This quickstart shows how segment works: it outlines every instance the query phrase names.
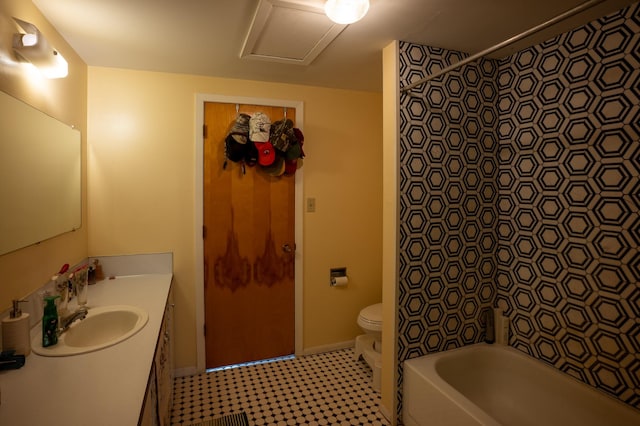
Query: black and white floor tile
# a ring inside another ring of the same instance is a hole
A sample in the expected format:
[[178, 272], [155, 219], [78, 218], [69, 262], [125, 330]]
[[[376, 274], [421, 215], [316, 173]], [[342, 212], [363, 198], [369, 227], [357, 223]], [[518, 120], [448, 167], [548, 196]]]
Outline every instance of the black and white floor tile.
[[239, 367], [174, 379], [174, 401], [171, 421], [173, 425], [189, 425], [229, 414], [245, 411], [252, 426], [267, 425], [389, 425], [379, 410], [380, 395], [371, 388], [371, 370], [363, 360], [355, 361], [352, 348], [343, 350]]

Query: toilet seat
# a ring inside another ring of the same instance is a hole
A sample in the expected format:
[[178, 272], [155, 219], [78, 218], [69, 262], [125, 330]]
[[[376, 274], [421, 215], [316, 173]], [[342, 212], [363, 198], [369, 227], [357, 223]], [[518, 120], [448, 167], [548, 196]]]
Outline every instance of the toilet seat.
[[365, 329], [373, 331], [382, 331], [382, 303], [371, 305], [361, 310], [357, 321], [360, 326]]

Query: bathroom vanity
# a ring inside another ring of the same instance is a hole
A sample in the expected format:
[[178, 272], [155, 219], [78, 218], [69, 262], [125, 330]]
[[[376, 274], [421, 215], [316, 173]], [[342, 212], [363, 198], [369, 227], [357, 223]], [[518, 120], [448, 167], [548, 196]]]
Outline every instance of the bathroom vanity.
[[[114, 279], [106, 279], [88, 287], [88, 306], [130, 305], [144, 309], [148, 314], [148, 323], [134, 335], [115, 345], [92, 352], [70, 356], [49, 357], [32, 353], [27, 357], [25, 366], [18, 370], [0, 372], [0, 424], [17, 426], [48, 425], [146, 425], [169, 424], [172, 388], [172, 361], [171, 336], [173, 308], [170, 298], [172, 273], [147, 273], [126, 275], [129, 271], [125, 266], [123, 275], [116, 275]], [[40, 326], [32, 328], [32, 337], [41, 334]]]
[[171, 422], [171, 412], [173, 397], [173, 372], [174, 368], [173, 361], [173, 312], [174, 308], [172, 291], [170, 290], [165, 309], [161, 328], [158, 337], [154, 359], [147, 385], [146, 395], [139, 422], [139, 426], [169, 426]]

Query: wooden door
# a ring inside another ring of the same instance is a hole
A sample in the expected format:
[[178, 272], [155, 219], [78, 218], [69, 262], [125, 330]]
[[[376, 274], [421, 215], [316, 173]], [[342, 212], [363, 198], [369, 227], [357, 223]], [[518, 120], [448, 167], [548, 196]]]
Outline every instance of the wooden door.
[[[205, 288], [206, 368], [210, 368], [294, 354], [295, 333], [294, 306], [294, 176], [271, 177], [257, 166], [243, 169], [240, 164], [229, 162], [224, 170], [224, 140], [237, 115], [236, 104], [205, 103], [204, 173], [204, 254]], [[241, 105], [238, 112], [249, 114], [262, 111], [274, 122], [284, 117], [285, 108]], [[286, 117], [295, 121], [295, 109], [287, 108]]]

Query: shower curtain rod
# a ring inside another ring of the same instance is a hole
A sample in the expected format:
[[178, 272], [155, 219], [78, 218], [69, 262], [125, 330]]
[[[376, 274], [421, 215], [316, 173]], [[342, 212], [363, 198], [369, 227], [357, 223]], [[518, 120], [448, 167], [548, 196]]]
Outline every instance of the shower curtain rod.
[[538, 32], [594, 6], [604, 2], [606, 0], [589, 0], [542, 23], [495, 45], [470, 56], [443, 69], [417, 81], [400, 88], [400, 92], [410, 90], [426, 82], [436, 78], [462, 66], [472, 62], [522, 39]]

